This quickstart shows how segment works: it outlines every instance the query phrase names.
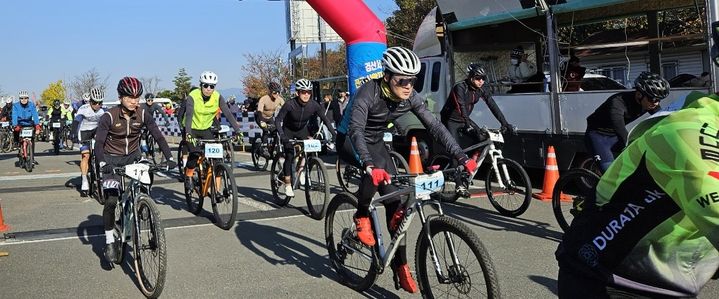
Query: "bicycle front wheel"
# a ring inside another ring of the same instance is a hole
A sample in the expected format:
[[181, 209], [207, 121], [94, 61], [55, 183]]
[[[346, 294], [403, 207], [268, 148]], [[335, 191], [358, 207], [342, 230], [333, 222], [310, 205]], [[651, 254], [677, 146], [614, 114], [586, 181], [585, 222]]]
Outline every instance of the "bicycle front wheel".
[[133, 244], [135, 256], [134, 260], [135, 272], [141, 290], [144, 295], [149, 298], [156, 298], [160, 296], [164, 287], [167, 268], [167, 256], [164, 230], [161, 223], [159, 212], [152, 199], [145, 195], [140, 195], [137, 204], [137, 221], [136, 219], [137, 226], [133, 232]]
[[485, 179], [486, 192], [492, 206], [501, 214], [505, 216], [516, 217], [524, 213], [528, 208], [531, 201], [531, 183], [525, 170], [516, 162], [510, 159], [501, 158], [497, 160], [497, 167], [491, 167], [486, 180]]
[[330, 202], [327, 212], [327, 216], [325, 220], [325, 228], [326, 246], [328, 250], [330, 262], [332, 266], [338, 274], [340, 282], [359, 292], [369, 289], [374, 283], [377, 276], [377, 272], [375, 251], [371, 248], [364, 246], [358, 239], [354, 222], [353, 215], [357, 208], [358, 203], [355, 196], [347, 192], [343, 192], [335, 196]]
[[358, 168], [344, 161], [338, 156], [336, 163], [336, 168], [337, 178], [342, 189], [346, 192], [355, 194], [358, 192], [362, 179], [362, 171]]
[[215, 165], [214, 175], [215, 177], [214, 185], [212, 187], [213, 191], [211, 197], [213, 210], [217, 226], [225, 230], [229, 230], [234, 224], [236, 218], [238, 206], [238, 200], [236, 190], [236, 182], [231, 170], [226, 164], [221, 163]]
[[74, 143], [70, 137], [70, 130], [69, 128], [65, 128], [63, 132], [63, 143], [64, 149], [69, 151], [73, 150]]
[[329, 197], [329, 184], [327, 180], [327, 170], [322, 160], [316, 157], [312, 157], [308, 162], [305, 183], [305, 193], [310, 217], [316, 220], [321, 220], [324, 216], [326, 207]]
[[572, 220], [576, 217], [586, 208], [587, 202], [593, 195], [596, 190], [596, 186], [600, 178], [593, 172], [589, 170], [581, 168], [576, 168], [568, 171], [560, 176], [555, 185], [552, 195], [552, 203], [553, 211], [559, 225], [565, 233], [568, 229]]
[[32, 172], [32, 171], [34, 167], [34, 158], [33, 145], [32, 141], [27, 141], [25, 149], [26, 151], [26, 158], [25, 162], [24, 167], [27, 172]]
[[[444, 216], [429, 221], [429, 234], [422, 232], [416, 246], [416, 268], [421, 294], [426, 298], [500, 298], [500, 290], [497, 275], [492, 263], [488, 252], [484, 247], [477, 236], [466, 226], [457, 220]], [[436, 271], [438, 265], [441, 274]]]

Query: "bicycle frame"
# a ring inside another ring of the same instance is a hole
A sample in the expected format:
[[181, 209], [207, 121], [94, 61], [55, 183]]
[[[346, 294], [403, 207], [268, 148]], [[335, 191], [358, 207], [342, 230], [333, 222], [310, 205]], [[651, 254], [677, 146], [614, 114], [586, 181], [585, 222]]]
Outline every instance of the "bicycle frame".
[[[435, 254], [435, 247], [431, 237], [429, 225], [429, 220], [433, 218], [440, 217], [444, 215], [440, 202], [432, 198], [428, 195], [420, 197], [415, 196], [414, 188], [406, 187], [372, 200], [369, 207], [372, 220], [373, 228], [377, 242], [376, 247], [377, 253], [381, 262], [378, 266], [378, 272], [381, 273], [388, 267], [398, 248], [401, 240], [405, 237], [409, 227], [413, 220], [415, 214], [419, 214], [422, 225], [422, 233], [428, 238], [431, 250], [431, 255], [438, 277], [445, 277]], [[410, 194], [409, 200], [405, 204], [405, 214], [389, 244], [385, 247], [381, 226], [380, 225], [381, 221], [376, 207], [389, 199]], [[460, 264], [455, 252], [454, 244], [451, 238], [448, 238], [452, 259], [455, 264]], [[435, 206], [438, 212], [436, 215], [426, 215], [422, 209], [427, 205]], [[372, 260], [372, 258], [363, 254], [365, 258]]]
[[[489, 138], [463, 150], [468, 155], [476, 150], [480, 153], [478, 155], [475, 153], [469, 157], [476, 160], [477, 166], [481, 165], [486, 157], [489, 156], [491, 162], [490, 162], [497, 178], [500, 178], [499, 168], [497, 164], [497, 160], [503, 157], [502, 151], [495, 146], [494, 141]], [[509, 178], [509, 173], [505, 165], [503, 165], [502, 170], [505, 178]], [[498, 179], [498, 183], [501, 188], [506, 188], [503, 181]], [[470, 178], [473, 178], [479, 168], [479, 167], [471, 174]], [[477, 155], [476, 157], [473, 155]]]
[[[222, 158], [206, 158], [203, 152], [198, 159], [197, 165], [201, 168], [206, 159], [210, 165], [205, 173], [205, 180], [202, 184], [201, 188], [202, 196], [207, 196], [210, 189], [210, 181], [215, 181], [214, 179], [210, 180], [209, 178], [214, 178], [214, 170], [215, 164], [218, 159], [224, 162]], [[204, 146], [205, 143], [214, 143], [223, 144], [223, 151], [224, 149], [224, 143], [232, 138], [217, 138], [215, 139], [194, 139], [199, 143]], [[200, 169], [201, 174], [202, 173], [203, 169]]]

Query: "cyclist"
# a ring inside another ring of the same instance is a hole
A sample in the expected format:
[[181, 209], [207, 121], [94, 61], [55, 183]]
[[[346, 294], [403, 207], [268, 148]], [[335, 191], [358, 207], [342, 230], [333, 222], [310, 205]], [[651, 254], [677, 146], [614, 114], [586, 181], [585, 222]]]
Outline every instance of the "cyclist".
[[[329, 124], [329, 120], [325, 115], [324, 110], [318, 102], [311, 100], [312, 94], [312, 83], [306, 79], [300, 79], [295, 82], [295, 88], [298, 94], [297, 96], [291, 99], [281, 107], [274, 121], [274, 123], [284, 148], [284, 154], [285, 158], [283, 166], [283, 171], [285, 186], [285, 195], [289, 197], [294, 197], [291, 179], [291, 168], [294, 157], [293, 144], [289, 142], [289, 139], [307, 139], [311, 137], [308, 127], [310, 120], [314, 117], [320, 117], [325, 124]], [[332, 140], [336, 140], [336, 134], [334, 130], [329, 130], [332, 136]]]
[[[28, 91], [20, 91], [18, 96], [20, 100], [14, 104], [11, 117], [11, 124], [14, 128], [14, 143], [19, 145], [19, 134], [22, 127], [29, 127], [34, 126], [35, 128], [32, 138], [33, 142], [32, 141], [31, 151], [34, 155], [35, 144], [34, 140], [40, 129], [40, 123], [38, 114], [34, 104], [30, 103]], [[20, 159], [20, 152], [18, 152], [18, 156]], [[34, 161], [35, 164], [40, 164], [35, 161]]]
[[142, 128], [148, 129], [158, 143], [164, 154], [169, 168], [174, 168], [175, 164], [168, 145], [154, 120], [147, 111], [138, 106], [138, 102], [143, 90], [142, 83], [135, 77], [124, 77], [119, 81], [117, 89], [120, 101], [120, 105], [108, 109], [100, 118], [95, 137], [96, 141], [95, 148], [95, 154], [104, 174], [103, 179], [103, 190], [106, 200], [103, 211], [103, 219], [106, 238], [105, 256], [109, 262], [115, 262], [117, 249], [114, 241], [113, 228], [115, 219], [115, 210], [120, 193], [120, 178], [112, 173], [113, 168], [130, 164], [142, 157], [138, 146]]
[[620, 293], [626, 298], [688, 297], [695, 297], [719, 267], [719, 234], [717, 234], [719, 173], [719, 96], [692, 92], [683, 100], [679, 100], [637, 125], [628, 137], [630, 143], [600, 179], [595, 192], [595, 205], [587, 205], [571, 224], [556, 252], [559, 268], [558, 285], [560, 298], [597, 298]]
[[[148, 111], [149, 115], [153, 117], [153, 118], [157, 115], [162, 115], [164, 123], [160, 125], [169, 125], [169, 117], [164, 111], [160, 103], [154, 103], [155, 95], [151, 93], [147, 93], [145, 96], [145, 104], [139, 104], [144, 110]], [[141, 139], [141, 149], [143, 153], [147, 153], [149, 149], [148, 148], [149, 145], [147, 144], [148, 132], [144, 130]]]
[[13, 106], [13, 98], [9, 96], [4, 99], [5, 104], [0, 112], [0, 120], [4, 121], [8, 121], [11, 119]]
[[[339, 153], [343, 160], [365, 170], [358, 196], [359, 201], [358, 210], [354, 218], [359, 240], [367, 246], [374, 246], [375, 241], [369, 217], [369, 204], [374, 194], [378, 191], [383, 195], [396, 191], [397, 187], [390, 185], [390, 175], [397, 173], [383, 141], [383, 135], [389, 123], [411, 111], [415, 114], [432, 135], [442, 144], [462, 163], [470, 174], [477, 166], [475, 161], [467, 157], [448, 131], [432, 114], [426, 106], [424, 99], [412, 89], [421, 66], [419, 59], [415, 53], [403, 47], [389, 47], [383, 54], [382, 62], [384, 69], [384, 77], [365, 82], [352, 97], [346, 109], [339, 129], [338, 142], [341, 146]], [[399, 286], [406, 291], [413, 293], [419, 291], [407, 265], [406, 246], [403, 240], [398, 249], [398, 253], [392, 262], [395, 280], [399, 279]], [[401, 207], [400, 198], [386, 205], [386, 218], [389, 228], [395, 214]]]
[[635, 90], [622, 92], [612, 95], [587, 118], [587, 127], [585, 135], [585, 141], [587, 148], [600, 157], [600, 168], [605, 172], [614, 160], [613, 150], [618, 152], [626, 146], [628, 132], [626, 128], [627, 124], [637, 119], [646, 112], [652, 114], [660, 109], [659, 101], [669, 96], [670, 88], [669, 83], [659, 75], [649, 72], [642, 72], [634, 82]]
[[90, 98], [89, 103], [84, 105], [79, 108], [72, 124], [71, 133], [71, 139], [76, 143], [80, 143], [81, 159], [80, 166], [82, 182], [81, 187], [81, 197], [87, 197], [89, 189], [88, 175], [91, 141], [95, 136], [99, 120], [105, 111], [102, 107], [103, 100], [105, 95], [103, 90], [99, 88], [94, 88], [90, 90]]
[[230, 111], [226, 101], [215, 89], [218, 81], [218, 77], [214, 72], [206, 71], [200, 74], [200, 83], [201, 89], [195, 89], [190, 92], [185, 100], [184, 124], [185, 130], [185, 140], [187, 140], [190, 153], [185, 166], [185, 190], [190, 190], [194, 188], [192, 177], [199, 158], [203, 150], [195, 143], [194, 139], [213, 139], [214, 135], [211, 129], [215, 120], [218, 110], [222, 112], [234, 129], [238, 135], [241, 129], [234, 116], [230, 114]]
[[[467, 66], [467, 76], [465, 80], [456, 84], [452, 89], [440, 113], [441, 121], [462, 148], [467, 148], [481, 141], [478, 135], [479, 127], [470, 117], [475, 104], [481, 100], [486, 104], [491, 112], [500, 123], [502, 133], [511, 132], [512, 126], [506, 120], [503, 114], [495, 102], [491, 94], [484, 86], [486, 82], [487, 78], [485, 69], [478, 64], [474, 63]], [[457, 178], [457, 192], [466, 196], [469, 195], [463, 184], [460, 184], [461, 178]]]
[[[255, 116], [256, 123], [262, 128], [261, 140], [263, 144], [266, 143], [268, 138], [271, 133], [268, 129], [268, 124], [275, 122], [274, 115], [277, 109], [282, 106], [285, 102], [279, 93], [280, 89], [280, 85], [275, 82], [270, 82], [268, 85], [269, 95], [262, 96], [258, 101]], [[263, 153], [267, 156], [267, 148], [263, 148]]]
[[[58, 99], [54, 99], [52, 106], [48, 109], [46, 117], [50, 123], [57, 122], [61, 123], [61, 127], [57, 128], [52, 128], [54, 137], [53, 142], [54, 148], [59, 149], [64, 146], [60, 142], [62, 129], [67, 123], [71, 123], [73, 119], [72, 112], [65, 107], [62, 107], [61, 101]], [[55, 151], [56, 156], [60, 151]]]

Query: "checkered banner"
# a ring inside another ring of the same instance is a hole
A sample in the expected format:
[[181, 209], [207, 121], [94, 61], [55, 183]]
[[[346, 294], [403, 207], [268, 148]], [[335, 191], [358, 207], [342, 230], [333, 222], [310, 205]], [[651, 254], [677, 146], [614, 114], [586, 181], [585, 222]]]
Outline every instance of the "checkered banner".
[[[263, 130], [254, 122], [254, 113], [243, 112], [241, 113], [236, 113], [235, 117], [244, 133], [244, 141], [247, 145], [252, 140], [261, 136]], [[159, 124], [165, 124], [158, 127], [165, 136], [180, 136], [181, 130], [176, 117], [172, 115], [168, 117], [170, 123], [164, 123], [165, 120], [163, 116], [159, 115], [155, 115], [155, 121]], [[230, 125], [223, 113], [221, 116], [221, 124]]]

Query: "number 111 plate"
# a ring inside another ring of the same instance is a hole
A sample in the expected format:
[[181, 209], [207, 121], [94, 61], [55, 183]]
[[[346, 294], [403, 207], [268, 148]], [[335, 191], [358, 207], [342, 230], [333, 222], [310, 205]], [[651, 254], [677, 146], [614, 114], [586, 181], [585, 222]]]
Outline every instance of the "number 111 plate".
[[416, 196], [427, 195], [437, 191], [441, 190], [444, 184], [444, 176], [442, 172], [438, 171], [430, 175], [419, 175], [414, 178], [414, 183]]

